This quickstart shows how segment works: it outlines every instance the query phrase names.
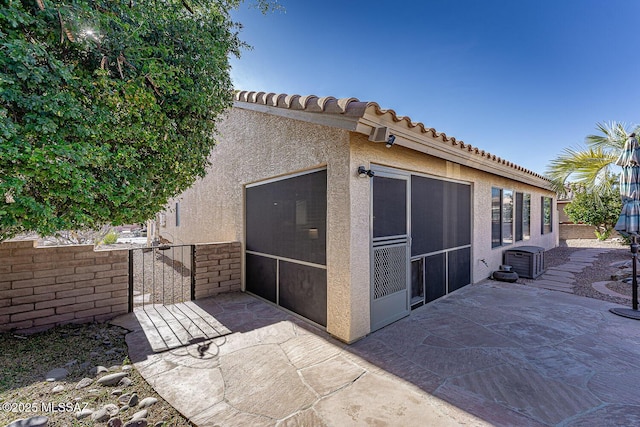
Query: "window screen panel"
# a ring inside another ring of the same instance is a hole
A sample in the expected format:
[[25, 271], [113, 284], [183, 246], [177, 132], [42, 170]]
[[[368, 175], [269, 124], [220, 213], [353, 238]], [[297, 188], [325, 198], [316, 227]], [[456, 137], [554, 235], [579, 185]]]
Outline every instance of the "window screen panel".
[[516, 193], [515, 202], [515, 241], [523, 241], [523, 213], [524, 209], [523, 200], [523, 193]]
[[246, 290], [270, 301], [276, 303], [276, 275], [277, 269], [276, 265], [277, 261], [274, 259], [252, 254], [246, 254]]
[[318, 268], [282, 261], [280, 261], [279, 268], [279, 299], [280, 305], [321, 325], [326, 327], [327, 311], [327, 279], [326, 270]]
[[251, 187], [246, 189], [246, 238], [247, 250], [325, 265], [326, 265], [326, 215], [327, 209], [326, 170], [324, 170]]
[[444, 187], [442, 181], [416, 176], [412, 176], [411, 181], [411, 211], [412, 245], [411, 251], [413, 256], [424, 254], [441, 250], [445, 245], [445, 231], [444, 222], [445, 208], [443, 204], [444, 198]]
[[470, 261], [471, 257], [471, 248], [464, 248], [454, 251], [448, 252], [448, 280], [449, 292], [452, 292], [471, 283]]
[[412, 237], [412, 256], [420, 255], [469, 244], [471, 240], [471, 189], [469, 185], [412, 175], [411, 182], [411, 215]]
[[531, 201], [531, 195], [526, 192], [523, 196], [523, 236], [524, 240], [530, 239], [530, 223]]
[[446, 255], [443, 253], [434, 255], [425, 258], [425, 284], [426, 302], [432, 301], [445, 295], [446, 293]]
[[407, 227], [406, 220], [407, 216], [406, 203], [407, 192], [406, 190], [407, 184], [406, 180], [375, 176], [373, 179], [373, 237], [380, 237], [402, 235], [406, 235], [407, 231]]
[[422, 257], [411, 262], [411, 302], [422, 301], [424, 298], [424, 262]]
[[444, 216], [446, 233], [444, 241], [445, 244], [443, 249], [447, 249], [467, 245], [471, 243], [471, 187], [472, 186], [443, 180], [445, 201], [443, 204], [445, 208]]
[[548, 218], [545, 218], [545, 223], [548, 227], [548, 231], [547, 229], [546, 232], [552, 232], [553, 217], [552, 208], [552, 203], [553, 199], [551, 198], [546, 198], [546, 216], [548, 213]]
[[543, 196], [541, 199], [542, 203], [542, 227], [541, 234], [546, 234], [552, 232], [552, 198]]
[[492, 188], [491, 217], [492, 243], [492, 247], [496, 247], [501, 246], [502, 242], [502, 190], [496, 187]]
[[502, 242], [504, 245], [513, 244], [513, 211], [514, 205], [513, 190], [502, 190]]

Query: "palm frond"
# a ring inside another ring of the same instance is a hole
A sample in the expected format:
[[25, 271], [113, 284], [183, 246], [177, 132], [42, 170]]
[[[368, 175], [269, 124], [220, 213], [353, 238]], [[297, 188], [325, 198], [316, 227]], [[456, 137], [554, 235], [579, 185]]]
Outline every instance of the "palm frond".
[[566, 148], [563, 153], [551, 162], [546, 171], [546, 176], [550, 179], [553, 189], [560, 195], [566, 195], [566, 186], [569, 182], [578, 183], [590, 191], [606, 193], [613, 191], [611, 182], [611, 178], [616, 174], [612, 170], [612, 166], [618, 156], [617, 152], [606, 150], [600, 147], [594, 148], [578, 148]]
[[624, 123], [612, 121], [610, 122], [597, 123], [596, 128], [601, 134], [596, 134], [588, 135], [585, 139], [587, 146], [595, 149], [599, 148], [606, 152], [613, 151], [619, 152], [623, 147], [631, 132], [631, 127]]

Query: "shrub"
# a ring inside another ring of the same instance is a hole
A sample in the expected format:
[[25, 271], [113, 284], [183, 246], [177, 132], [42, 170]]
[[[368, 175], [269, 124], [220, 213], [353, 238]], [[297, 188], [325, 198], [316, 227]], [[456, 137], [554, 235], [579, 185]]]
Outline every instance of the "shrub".
[[103, 244], [108, 245], [114, 244], [116, 243], [119, 236], [119, 234], [118, 233], [114, 231], [110, 231], [104, 238], [102, 242]]

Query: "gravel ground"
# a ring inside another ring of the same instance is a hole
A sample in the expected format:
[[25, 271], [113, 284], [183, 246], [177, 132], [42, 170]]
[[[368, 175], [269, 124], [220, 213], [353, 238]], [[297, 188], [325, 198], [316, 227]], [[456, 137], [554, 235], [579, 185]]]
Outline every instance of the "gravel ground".
[[[595, 262], [581, 273], [575, 275], [576, 283], [574, 286], [574, 294], [626, 305], [630, 302], [628, 300], [603, 294], [595, 290], [591, 285], [595, 282], [610, 281], [612, 275], [621, 269], [610, 265], [613, 263], [630, 259], [630, 252], [628, 248], [612, 249], [607, 252], [600, 254]], [[619, 284], [622, 285], [630, 289], [629, 285]]]
[[[0, 420], [1, 427], [19, 419], [42, 416], [48, 417], [48, 427], [54, 427], [107, 425], [106, 420], [98, 421], [97, 416], [100, 410], [108, 407], [112, 417], [121, 420], [120, 424], [114, 421], [112, 425], [122, 425], [132, 419], [137, 412], [144, 410], [141, 403], [144, 398], [151, 398], [157, 402], [147, 408], [144, 426], [187, 427], [192, 425], [156, 393], [129, 362], [124, 336], [126, 330], [106, 324], [89, 323], [91, 324], [59, 326], [46, 331], [26, 336], [10, 333], [0, 333]], [[126, 375], [117, 385], [102, 385], [100, 379], [111, 374]], [[53, 381], [45, 380], [54, 369], [66, 372]], [[77, 414], [83, 410], [94, 412], [85, 418]], [[135, 394], [139, 404], [130, 399]]]
[[[620, 242], [608, 240], [603, 242], [592, 239], [574, 239], [560, 242], [560, 246], [545, 252], [545, 268], [555, 267], [569, 262], [571, 254], [589, 248], [603, 248], [608, 250], [599, 255], [597, 260], [588, 268], [581, 273], [575, 275], [574, 293], [578, 295], [626, 305], [630, 305], [628, 299], [615, 297], [603, 294], [595, 290], [591, 285], [596, 282], [611, 281], [611, 275], [619, 272], [620, 268], [610, 264], [631, 259], [629, 248]], [[631, 285], [612, 281], [607, 287], [619, 293], [631, 296]], [[533, 281], [529, 279], [519, 279], [518, 283], [526, 284]]]

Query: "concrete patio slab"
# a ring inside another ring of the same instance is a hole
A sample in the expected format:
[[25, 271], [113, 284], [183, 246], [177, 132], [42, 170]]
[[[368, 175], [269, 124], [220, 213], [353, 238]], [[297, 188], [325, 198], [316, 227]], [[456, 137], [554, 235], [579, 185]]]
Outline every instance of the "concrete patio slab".
[[349, 346], [337, 341], [324, 332], [256, 298], [239, 293], [198, 301], [198, 305], [231, 332], [227, 335], [155, 354], [141, 326], [129, 325], [133, 331], [127, 335], [130, 359], [155, 390], [197, 426], [341, 426], [379, 425], [400, 426], [448, 425], [543, 426], [640, 425], [640, 406], [638, 361], [640, 357], [640, 323], [608, 313], [616, 304], [517, 284], [487, 282], [466, 287], [413, 311], [410, 315]]

